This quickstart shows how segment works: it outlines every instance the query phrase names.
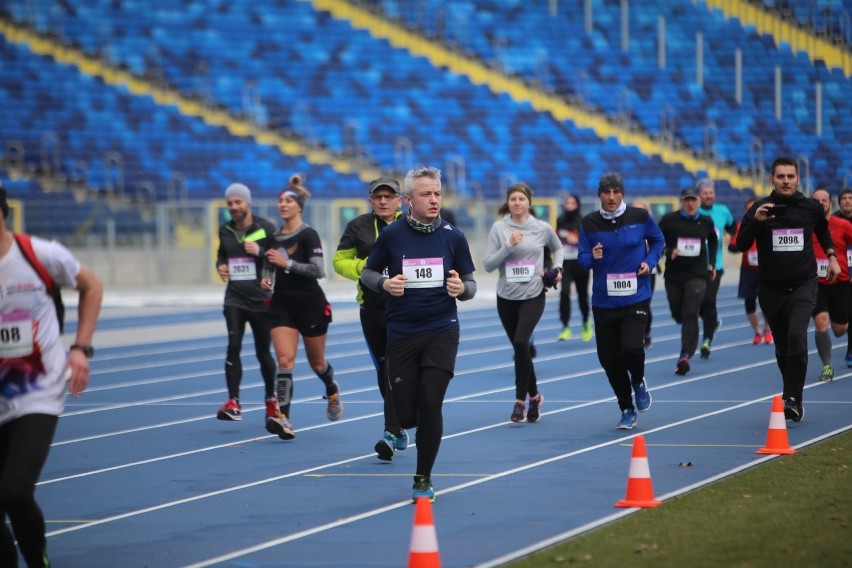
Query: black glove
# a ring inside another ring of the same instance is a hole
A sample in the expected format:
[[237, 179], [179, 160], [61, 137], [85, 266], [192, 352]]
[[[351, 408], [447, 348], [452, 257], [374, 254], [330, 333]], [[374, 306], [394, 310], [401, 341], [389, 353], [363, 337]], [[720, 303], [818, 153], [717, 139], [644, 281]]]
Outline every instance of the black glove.
[[558, 269], [551, 269], [544, 272], [542, 276], [542, 280], [545, 288], [556, 288], [557, 284], [556, 280], [558, 275], [561, 271]]

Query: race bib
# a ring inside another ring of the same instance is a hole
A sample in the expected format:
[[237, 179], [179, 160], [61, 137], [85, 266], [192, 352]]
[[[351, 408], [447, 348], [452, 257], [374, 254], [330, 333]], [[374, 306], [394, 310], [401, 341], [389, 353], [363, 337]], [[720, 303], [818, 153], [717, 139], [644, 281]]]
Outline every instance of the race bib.
[[701, 239], [689, 238], [678, 238], [677, 241], [678, 256], [691, 257], [698, 257], [701, 249]]
[[430, 288], [439, 287], [444, 285], [444, 276], [443, 259], [439, 257], [437, 258], [427, 258], [403, 259], [402, 264], [402, 273], [407, 279], [405, 283], [405, 288]]
[[773, 229], [772, 233], [773, 251], [780, 252], [802, 251], [804, 246], [804, 229], [800, 228], [794, 228], [792, 229]]
[[229, 278], [233, 281], [256, 280], [256, 264], [253, 258], [239, 257], [234, 258], [229, 258], [228, 262], [229, 270]]
[[578, 255], [579, 248], [577, 245], [563, 244], [564, 260], [578, 260]]
[[523, 283], [528, 282], [533, 278], [535, 267], [535, 261], [527, 259], [520, 260], [508, 260], [505, 262], [506, 282], [512, 282]]
[[25, 357], [33, 353], [33, 321], [28, 310], [16, 310], [8, 313], [0, 314], [0, 359]]
[[638, 289], [637, 277], [635, 273], [627, 273], [623, 274], [607, 274], [606, 277], [607, 292], [608, 296], [626, 296], [635, 295]]
[[829, 262], [828, 258], [821, 258], [817, 257], [816, 260], [817, 272], [817, 276], [821, 278], [826, 278], [828, 274], [828, 270]]
[[754, 250], [749, 250], [747, 253], [747, 259], [749, 264], [753, 266], [758, 266], [758, 253], [756, 249]]

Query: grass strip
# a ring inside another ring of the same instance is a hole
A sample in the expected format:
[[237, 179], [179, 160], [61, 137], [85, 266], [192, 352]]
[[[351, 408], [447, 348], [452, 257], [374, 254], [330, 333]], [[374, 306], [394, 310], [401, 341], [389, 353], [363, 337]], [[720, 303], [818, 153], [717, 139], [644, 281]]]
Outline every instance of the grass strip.
[[665, 502], [658, 508], [644, 510], [511, 564], [512, 568], [536, 568], [567, 565], [681, 567], [722, 566], [757, 567], [762, 566], [835, 567], [852, 565], [852, 431], [800, 450], [794, 455], [784, 456], [701, 489]]

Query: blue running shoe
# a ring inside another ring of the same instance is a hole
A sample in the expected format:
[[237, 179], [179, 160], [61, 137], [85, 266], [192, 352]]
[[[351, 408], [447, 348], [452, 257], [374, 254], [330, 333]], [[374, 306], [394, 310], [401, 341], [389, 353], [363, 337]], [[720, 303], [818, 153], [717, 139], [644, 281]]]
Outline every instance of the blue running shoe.
[[395, 436], [395, 449], [401, 451], [405, 450], [408, 446], [409, 442], [409, 437], [405, 429], [400, 429], [401, 434], [399, 436]]
[[421, 475], [415, 475], [414, 480], [412, 498], [413, 504], [419, 498], [428, 498], [430, 502], [435, 503], [435, 490], [429, 478]]
[[651, 394], [648, 392], [645, 378], [640, 383], [633, 386], [635, 395], [636, 409], [640, 412], [646, 412], [651, 407], [652, 399]]
[[383, 461], [392, 461], [395, 450], [397, 437], [388, 431], [384, 431], [383, 436], [376, 444], [374, 447], [378, 458]]
[[636, 426], [637, 422], [637, 416], [635, 410], [631, 409], [627, 409], [622, 411], [621, 419], [618, 423], [616, 427], [618, 429], [627, 430], [631, 430]]

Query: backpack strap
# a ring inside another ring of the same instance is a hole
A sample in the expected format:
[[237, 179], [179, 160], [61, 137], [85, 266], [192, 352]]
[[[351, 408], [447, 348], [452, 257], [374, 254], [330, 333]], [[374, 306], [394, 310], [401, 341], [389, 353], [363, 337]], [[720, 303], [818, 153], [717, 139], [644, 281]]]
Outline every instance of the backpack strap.
[[48, 295], [53, 296], [56, 289], [54, 281], [52, 277], [38, 259], [35, 254], [32, 245], [30, 235], [25, 234], [15, 233], [14, 237], [25, 258], [38, 275], [45, 285]]

